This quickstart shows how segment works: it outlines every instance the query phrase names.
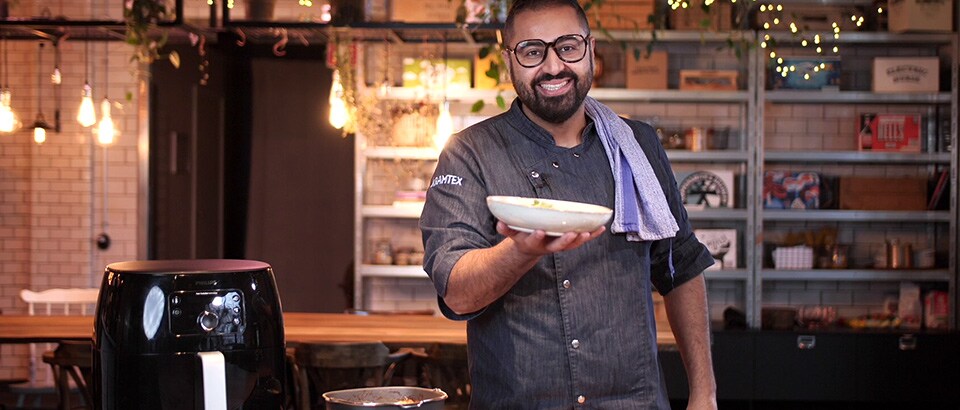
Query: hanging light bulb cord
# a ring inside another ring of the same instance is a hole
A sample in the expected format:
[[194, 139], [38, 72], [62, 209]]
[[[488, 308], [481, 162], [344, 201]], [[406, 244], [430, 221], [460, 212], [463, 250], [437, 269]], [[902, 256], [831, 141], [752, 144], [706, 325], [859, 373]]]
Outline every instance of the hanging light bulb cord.
[[6, 90], [8, 87], [8, 68], [7, 64], [8, 60], [8, 50], [6, 38], [6, 34], [4, 34], [2, 38], [3, 58], [3, 76], [2, 81], [3, 79], [2, 89]]
[[[59, 133], [61, 130], [61, 89], [60, 82], [54, 83], [54, 122], [53, 126], [55, 131]], [[54, 61], [55, 73], [60, 74], [60, 68], [61, 58], [59, 47], [59, 40], [55, 40], [52, 44], [54, 49]]]
[[43, 41], [40, 40], [38, 50], [38, 67], [37, 74], [38, 72], [37, 93], [37, 111], [41, 120], [43, 111], [42, 108], [42, 101], [43, 77], [44, 77], [42, 69], [43, 51], [44, 45]]

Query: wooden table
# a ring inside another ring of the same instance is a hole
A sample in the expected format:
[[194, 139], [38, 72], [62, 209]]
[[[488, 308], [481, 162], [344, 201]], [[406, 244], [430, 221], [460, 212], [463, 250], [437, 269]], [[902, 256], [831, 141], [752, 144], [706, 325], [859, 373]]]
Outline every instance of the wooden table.
[[[466, 343], [466, 323], [453, 321], [440, 317], [421, 315], [363, 315], [324, 313], [307, 313], [289, 312], [284, 314], [285, 338], [287, 342], [354, 342], [381, 341], [392, 345], [405, 344], [422, 344], [438, 342], [455, 343]], [[0, 343], [56, 342], [60, 340], [89, 340], [92, 336], [94, 324], [93, 316], [44, 316], [0, 315]], [[669, 332], [658, 332], [658, 343], [661, 347], [673, 345], [675, 341]]]
[[[466, 327], [464, 322], [455, 322], [444, 318], [424, 315], [362, 315], [319, 313], [302, 313], [290, 312], [284, 314], [285, 338], [287, 342], [352, 342], [381, 341], [392, 344], [401, 343], [419, 344], [437, 342], [466, 343]], [[18, 343], [55, 342], [61, 340], [88, 340], [92, 338], [94, 323], [93, 316], [46, 316], [0, 315], [0, 343]]]

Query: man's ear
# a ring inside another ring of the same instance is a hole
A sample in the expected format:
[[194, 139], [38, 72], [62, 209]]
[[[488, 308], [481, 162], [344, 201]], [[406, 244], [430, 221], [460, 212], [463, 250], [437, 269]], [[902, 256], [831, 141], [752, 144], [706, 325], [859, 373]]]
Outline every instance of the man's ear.
[[508, 76], [508, 78], [512, 78], [512, 64], [510, 58], [511, 58], [510, 53], [505, 49], [501, 49], [501, 56], [503, 59], [504, 63], [504, 67], [505, 65]]

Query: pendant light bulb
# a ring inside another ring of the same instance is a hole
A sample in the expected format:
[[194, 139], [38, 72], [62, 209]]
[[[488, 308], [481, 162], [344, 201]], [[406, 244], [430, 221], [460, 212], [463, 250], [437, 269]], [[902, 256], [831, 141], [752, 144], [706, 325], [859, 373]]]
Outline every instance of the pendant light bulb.
[[437, 148], [443, 148], [451, 135], [453, 134], [453, 123], [448, 101], [444, 101], [440, 104], [436, 127], [436, 133], [434, 139], [434, 143]]
[[0, 132], [9, 133], [20, 128], [20, 122], [18, 118], [11, 108], [11, 93], [8, 89], [0, 90]]
[[85, 127], [89, 127], [97, 123], [95, 110], [92, 98], [92, 89], [88, 83], [85, 83], [82, 96], [81, 104], [78, 111], [77, 119], [81, 126]]
[[51, 84], [56, 85], [60, 85], [62, 82], [62, 74], [59, 67], [55, 67], [51, 75]]
[[97, 133], [98, 143], [102, 145], [109, 145], [113, 143], [118, 133], [115, 129], [113, 121], [112, 122], [110, 101], [106, 98], [104, 98], [101, 104], [101, 119], [98, 125], [98, 131]]
[[46, 130], [42, 127], [37, 126], [39, 127], [34, 127], [34, 139], [35, 143], [40, 144], [44, 143], [46, 140]]
[[329, 115], [329, 121], [332, 126], [337, 129], [342, 129], [350, 120], [346, 103], [344, 99], [344, 89], [342, 85], [339, 70], [334, 70], [332, 84], [329, 99], [330, 110]]

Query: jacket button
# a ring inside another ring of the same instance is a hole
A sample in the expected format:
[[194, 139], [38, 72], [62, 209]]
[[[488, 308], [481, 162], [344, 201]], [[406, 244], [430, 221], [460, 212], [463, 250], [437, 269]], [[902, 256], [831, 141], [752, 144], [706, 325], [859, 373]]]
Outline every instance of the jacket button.
[[568, 289], [571, 287], [571, 282], [568, 280], [564, 280], [562, 283], [563, 288]]
[[584, 404], [586, 399], [583, 395], [579, 395], [577, 398], [577, 402], [580, 404]]
[[540, 174], [536, 171], [531, 171], [530, 174], [531, 177], [534, 178], [539, 178], [540, 176]]
[[581, 154], [579, 153], [573, 153], [573, 156], [576, 158], [580, 158]]
[[559, 168], [560, 166], [560, 164], [558, 162], [554, 161], [553, 163], [552, 161], [552, 166], [555, 168]]
[[580, 344], [579, 340], [577, 339], [573, 339], [571, 343], [571, 346], [575, 349], [579, 348]]

